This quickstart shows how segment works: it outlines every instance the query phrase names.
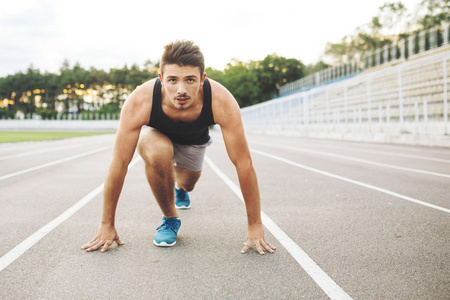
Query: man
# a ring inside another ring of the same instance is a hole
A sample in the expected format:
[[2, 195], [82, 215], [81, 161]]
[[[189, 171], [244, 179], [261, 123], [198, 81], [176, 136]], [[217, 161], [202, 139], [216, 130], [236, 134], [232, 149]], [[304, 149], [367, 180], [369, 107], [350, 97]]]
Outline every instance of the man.
[[103, 211], [101, 223], [96, 236], [81, 248], [87, 251], [101, 250], [106, 251], [113, 243], [122, 244], [115, 228], [115, 212], [128, 167], [136, 148], [145, 162], [145, 172], [152, 191], [163, 214], [162, 222], [154, 237], [154, 244], [158, 246], [175, 246], [178, 230], [181, 224], [176, 208], [190, 208], [190, 203], [188, 192], [192, 191], [200, 176], [206, 147], [211, 143], [208, 127], [213, 124], [220, 125], [223, 137], [229, 157], [236, 168], [246, 207], [248, 224], [247, 239], [242, 254], [254, 246], [260, 254], [264, 254], [264, 250], [273, 254], [275, 248], [265, 240], [260, 211], [260, 198], [256, 175], [245, 136], [239, 107], [233, 96], [220, 84], [212, 80], [208, 80], [204, 71], [204, 58], [198, 46], [189, 41], [177, 41], [166, 46], [161, 59], [159, 77], [143, 84], [132, 93], [123, 106], [114, 148], [112, 161], [105, 182], [103, 196]]

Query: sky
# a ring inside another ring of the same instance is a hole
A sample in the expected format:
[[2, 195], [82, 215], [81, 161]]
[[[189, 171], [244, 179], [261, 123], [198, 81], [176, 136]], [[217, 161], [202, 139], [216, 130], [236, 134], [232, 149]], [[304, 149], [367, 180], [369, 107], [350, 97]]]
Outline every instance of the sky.
[[[143, 65], [147, 60], [158, 61], [166, 44], [177, 39], [186, 39], [195, 41], [204, 53], [206, 66], [221, 70], [234, 58], [242, 61], [259, 60], [272, 53], [289, 58], [295, 58], [307, 65], [318, 62], [328, 42], [337, 42], [343, 37], [353, 33], [358, 26], [369, 23], [378, 10], [387, 0], [269, 0], [232, 0], [222, 1], [192, 0], [188, 1], [178, 0], [164, 1], [140, 0], [79, 0], [75, 1], [53, 0], [1, 0], [0, 5], [0, 77], [26, 71], [31, 65], [43, 72], [57, 73], [66, 58], [72, 67], [77, 62], [86, 69], [92, 67], [105, 70], [134, 64]], [[411, 13], [420, 0], [401, 0]]]

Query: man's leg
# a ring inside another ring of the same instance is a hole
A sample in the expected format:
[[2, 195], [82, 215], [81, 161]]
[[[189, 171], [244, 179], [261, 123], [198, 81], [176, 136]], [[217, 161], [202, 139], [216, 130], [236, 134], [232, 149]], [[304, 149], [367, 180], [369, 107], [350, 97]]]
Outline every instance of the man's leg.
[[145, 163], [145, 168], [146, 176], [155, 197], [164, 217], [169, 218], [178, 217], [178, 216], [174, 203], [174, 184], [173, 151], [173, 145], [169, 138], [155, 129], [148, 127], [142, 127], [138, 145], [138, 151]]
[[175, 179], [177, 188], [182, 189], [188, 192], [192, 191], [194, 189], [195, 185], [199, 179], [201, 174], [201, 171], [193, 171], [183, 167], [175, 166]]
[[193, 171], [183, 167], [177, 166], [175, 168], [175, 178], [176, 182], [175, 197], [175, 205], [177, 209], [189, 209], [191, 206], [190, 196], [189, 198], [188, 192], [192, 191], [201, 174], [201, 171]]

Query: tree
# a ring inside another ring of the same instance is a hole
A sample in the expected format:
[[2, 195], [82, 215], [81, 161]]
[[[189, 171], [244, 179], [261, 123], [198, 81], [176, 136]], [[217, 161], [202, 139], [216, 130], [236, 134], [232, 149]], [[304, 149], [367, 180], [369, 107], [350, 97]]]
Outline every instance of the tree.
[[44, 103], [46, 103], [47, 107], [51, 112], [55, 112], [56, 110], [56, 99], [57, 97], [60, 93], [60, 78], [58, 75], [50, 73], [47, 72], [44, 76], [44, 92], [45, 98]]
[[277, 55], [276, 53], [271, 55], [267, 55], [263, 60], [251, 63], [250, 68], [255, 71], [261, 91], [260, 102], [265, 101], [273, 98], [277, 96], [279, 87], [284, 84], [301, 78], [306, 75], [306, 66], [300, 61], [292, 58], [288, 59]]
[[356, 56], [356, 54], [360, 52], [359, 45], [369, 45], [359, 40], [359, 35], [356, 37], [348, 35], [342, 38], [340, 42], [336, 43], [327, 43], [325, 50], [325, 54], [331, 59], [332, 64], [342, 64], [349, 61], [353, 60]]
[[433, 28], [442, 24], [442, 22], [450, 22], [450, 0], [423, 0], [419, 5], [420, 10], [425, 12], [424, 16], [419, 16], [416, 22], [422, 26], [421, 30], [427, 30]]
[[390, 3], [386, 3], [379, 7], [377, 16], [373, 17], [371, 22], [369, 26], [371, 30], [371, 35], [381, 40], [388, 39], [392, 41], [398, 39], [398, 35], [405, 30], [406, 22], [405, 16], [407, 11], [406, 7], [400, 2], [394, 2]]
[[212, 79], [224, 85], [225, 85], [225, 75], [223, 71], [218, 70], [211, 67], [207, 67], [206, 69], [205, 67], [205, 72], [207, 75], [207, 77]]
[[258, 102], [258, 98], [261, 92], [258, 82], [258, 78], [255, 72], [253, 72], [249, 69], [248, 65], [239, 60], [233, 59], [231, 63], [229, 63], [224, 71], [224, 77], [225, 85], [234, 96], [241, 107], [249, 106]]
[[419, 12], [414, 18], [407, 20], [412, 17], [407, 14], [407, 8], [400, 2], [386, 3], [378, 8], [377, 13], [368, 24], [365, 24], [357, 28], [354, 34], [345, 36], [340, 42], [334, 43], [328, 43], [325, 49], [325, 54], [330, 61], [335, 64], [344, 63], [363, 56], [365, 52], [374, 50], [397, 41], [410, 35], [411, 33], [430, 29], [440, 25], [444, 22], [450, 22], [450, 0], [423, 0], [415, 9]]
[[41, 102], [42, 97], [41, 94], [41, 88], [44, 84], [44, 78], [40, 72], [40, 70], [34, 68], [32, 64], [27, 70], [27, 73], [22, 75], [21, 81], [22, 85], [21, 91], [22, 96], [19, 100], [19, 104], [22, 111], [27, 114], [32, 115], [36, 112], [36, 107], [41, 107], [42, 103]]
[[133, 90], [138, 86], [151, 79], [157, 77], [157, 71], [156, 73], [154, 69], [146, 69], [148, 68], [141, 69], [138, 65], [134, 64], [126, 75], [125, 83], [128, 90]]
[[[63, 103], [63, 113], [82, 113], [87, 106], [84, 102], [86, 95], [90, 95], [90, 101], [94, 102], [88, 109], [108, 113], [119, 111], [127, 95], [139, 85], [153, 78], [157, 77], [159, 64], [147, 60], [142, 68], [135, 64], [129, 68], [125, 65], [121, 68], [113, 68], [108, 72], [91, 67], [88, 71], [77, 63], [72, 67], [66, 58], [60, 67], [59, 74], [47, 73], [43, 74], [32, 66], [25, 73], [19, 73], [0, 79], [0, 98], [2, 109], [2, 115], [6, 111], [11, 114], [21, 111], [29, 115], [36, 112], [44, 118], [54, 117], [59, 109], [58, 104]], [[251, 61], [247, 63], [234, 59], [229, 63], [224, 71], [218, 70], [208, 67], [205, 71], [209, 77], [221, 83], [229, 89], [242, 107], [258, 103], [276, 97], [278, 88], [284, 84], [298, 79], [306, 75], [306, 68], [301, 61], [272, 54], [259, 61]]]
[[330, 65], [326, 63], [321, 60], [315, 64], [311, 64], [307, 66], [306, 67], [306, 74], [304, 75], [308, 75], [313, 74], [322, 70], [329, 68], [332, 65]]
[[378, 8], [378, 12], [368, 24], [361, 25], [356, 29], [354, 34], [348, 35], [342, 38], [340, 42], [336, 43], [327, 43], [325, 50], [325, 54], [333, 64], [340, 64], [349, 62], [360, 59], [366, 51], [372, 51], [385, 45], [390, 44], [398, 40], [402, 31], [404, 31], [406, 24], [405, 16], [407, 11], [405, 6], [400, 2], [393, 2], [391, 3], [386, 3]]
[[60, 87], [61, 92], [66, 95], [63, 101], [64, 105], [64, 113], [68, 113], [70, 112], [77, 113], [81, 113], [84, 109], [84, 96], [86, 93], [86, 88], [90, 82], [91, 78], [90, 72], [85, 69], [77, 62], [72, 69], [67, 59], [66, 59], [60, 69], [61, 76]]
[[79, 63], [77, 62], [73, 68], [73, 70], [74, 78], [73, 76], [74, 81], [72, 89], [74, 90], [74, 97], [75, 101], [74, 105], [76, 105], [77, 111], [77, 113], [81, 113], [84, 109], [84, 95], [86, 95], [86, 90], [87, 84], [90, 80], [90, 76], [89, 71], [88, 71], [81, 67]]

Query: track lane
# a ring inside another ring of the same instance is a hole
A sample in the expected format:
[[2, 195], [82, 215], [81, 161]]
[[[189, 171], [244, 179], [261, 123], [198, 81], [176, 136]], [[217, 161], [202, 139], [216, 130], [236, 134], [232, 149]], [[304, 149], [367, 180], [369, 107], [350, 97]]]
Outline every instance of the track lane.
[[[415, 166], [410, 160], [402, 165], [402, 161], [394, 163], [396, 168], [386, 168], [379, 164], [375, 158], [369, 158], [374, 164], [358, 163], [359, 158], [352, 160], [346, 160], [330, 155], [321, 155], [321, 149], [311, 150], [307, 149], [306, 151], [293, 147], [290, 138], [287, 143], [283, 145], [277, 144], [267, 146], [267, 142], [257, 142], [251, 147], [261, 150], [266, 153], [275, 153], [284, 147], [283, 158], [289, 161], [296, 163], [315, 169], [362, 183], [367, 184], [412, 198], [416, 199], [449, 209], [450, 205], [448, 198], [442, 195], [450, 182], [448, 178], [449, 170], [447, 164], [439, 163], [426, 163], [424, 168], [420, 165]], [[437, 171], [444, 176], [437, 176], [430, 174], [425, 174], [430, 170]], [[423, 169], [414, 169], [418, 172], [411, 172], [401, 168], [410, 169], [411, 166]], [[435, 165], [435, 169], [430, 168], [429, 165]], [[430, 190], [438, 192], [430, 194]], [[421, 171], [422, 174], [413, 174]]]
[[[439, 299], [445, 294], [448, 268], [438, 267], [450, 262], [446, 253], [450, 237], [447, 228], [449, 224], [448, 214], [410, 203], [361, 187], [353, 186], [306, 171], [286, 166], [282, 172], [278, 172], [279, 162], [253, 154], [259, 176], [263, 205], [263, 209], [322, 267], [322, 261], [326, 264], [325, 271], [334, 279], [352, 296], [367, 297], [407, 298], [407, 294], [426, 295]], [[391, 186], [408, 190], [413, 189], [413, 197], [417, 192], [416, 183], [428, 176], [415, 177], [390, 175], [398, 178]], [[429, 197], [442, 203], [448, 207], [449, 201], [446, 192], [448, 184], [444, 183], [428, 190]], [[333, 160], [327, 160], [318, 165], [326, 169], [333, 165], [345, 174], [348, 168], [359, 171], [360, 166]], [[302, 157], [283, 151], [281, 156], [297, 160], [301, 159], [304, 164], [313, 165], [322, 158], [312, 156]], [[364, 169], [363, 173], [368, 173], [373, 177], [381, 174], [379, 182], [392, 180], [382, 172]], [[261, 148], [251, 142], [255, 136], [249, 136], [250, 147]], [[281, 138], [274, 138], [273, 144], [278, 144]], [[293, 141], [289, 137], [284, 143], [289, 144]], [[262, 138], [272, 141], [272, 137], [255, 137]], [[434, 273], [430, 274], [427, 268], [432, 268]], [[416, 287], [409, 291], [412, 282]], [[280, 155], [280, 149], [276, 149], [276, 155]], [[438, 150], [441, 154], [446, 151]], [[390, 145], [381, 145], [385, 148]], [[371, 287], [366, 289], [360, 287]]]
[[66, 159], [70, 156], [74, 156], [78, 155], [82, 152], [94, 151], [103, 148], [112, 147], [114, 142], [114, 135], [105, 135], [103, 136], [96, 136], [80, 138], [78, 140], [73, 138], [61, 140], [51, 141], [33, 142], [15, 143], [11, 146], [5, 145], [0, 146], [0, 158], [11, 157], [7, 159], [0, 160], [0, 177], [6, 177], [11, 174], [38, 167], [39, 165], [50, 164], [57, 160], [62, 160]]
[[[46, 236], [16, 261], [0, 272], [0, 279], [7, 287], [0, 292], [0, 298], [8, 299], [11, 294], [24, 299], [43, 294], [49, 298], [74, 297], [86, 298], [94, 296], [140, 298], [150, 294], [156, 297], [216, 298], [224, 299], [261, 297], [272, 298], [302, 298], [327, 299], [326, 295], [294, 261], [287, 251], [278, 244], [277, 254], [260, 257], [254, 253], [243, 255], [239, 254], [245, 234], [245, 213], [243, 205], [225, 184], [206, 166], [196, 189], [192, 194], [194, 203], [193, 210], [182, 212], [182, 225], [179, 244], [170, 250], [151, 246], [151, 239], [161, 216], [143, 174], [143, 165], [138, 163], [129, 173], [118, 209], [117, 221], [119, 233], [127, 245], [113, 248], [106, 253], [85, 253], [78, 248], [95, 234], [101, 211], [101, 196], [97, 197]], [[420, 207], [359, 187], [349, 187], [347, 183], [284, 164], [253, 153], [261, 190], [263, 209], [272, 220], [309, 255], [340, 286], [354, 299], [407, 298], [412, 297], [441, 299], [446, 294], [448, 267], [448, 215]], [[91, 188], [80, 179], [85, 176], [87, 181], [102, 181], [109, 163], [110, 152], [83, 158], [66, 166], [79, 166], [80, 173], [73, 174], [70, 190], [86, 193]], [[233, 182], [237, 183], [234, 168], [228, 160], [223, 146], [218, 139], [207, 151], [208, 155]], [[339, 169], [347, 175], [350, 169], [358, 169], [356, 161], [350, 164], [335, 159], [325, 160], [317, 155], [300, 158], [326, 168]], [[278, 156], [298, 159], [298, 155], [291, 151], [271, 148]], [[432, 197], [439, 197], [446, 189], [438, 184], [433, 187]], [[13, 225], [20, 232], [30, 220], [25, 219]], [[29, 180], [38, 175], [44, 181], [50, 173], [26, 174]], [[249, 136], [250, 146], [261, 151], [271, 150], [251, 143], [254, 136]], [[92, 158], [99, 164], [93, 165], [94, 173], [87, 171]], [[20, 188], [20, 184], [13, 182], [8, 193]], [[433, 150], [445, 159], [446, 154], [439, 149]], [[370, 169], [375, 177], [384, 173]], [[267, 231], [268, 238], [272, 243], [276, 239]], [[173, 279], [175, 283], [169, 286], [163, 284]], [[284, 144], [289, 145], [293, 139], [286, 139]], [[407, 182], [415, 176], [397, 181]], [[61, 172], [68, 171], [62, 163]], [[280, 138], [275, 138], [272, 143], [279, 143]], [[313, 148], [316, 140], [311, 140]], [[424, 180], [425, 175], [416, 180]]]

